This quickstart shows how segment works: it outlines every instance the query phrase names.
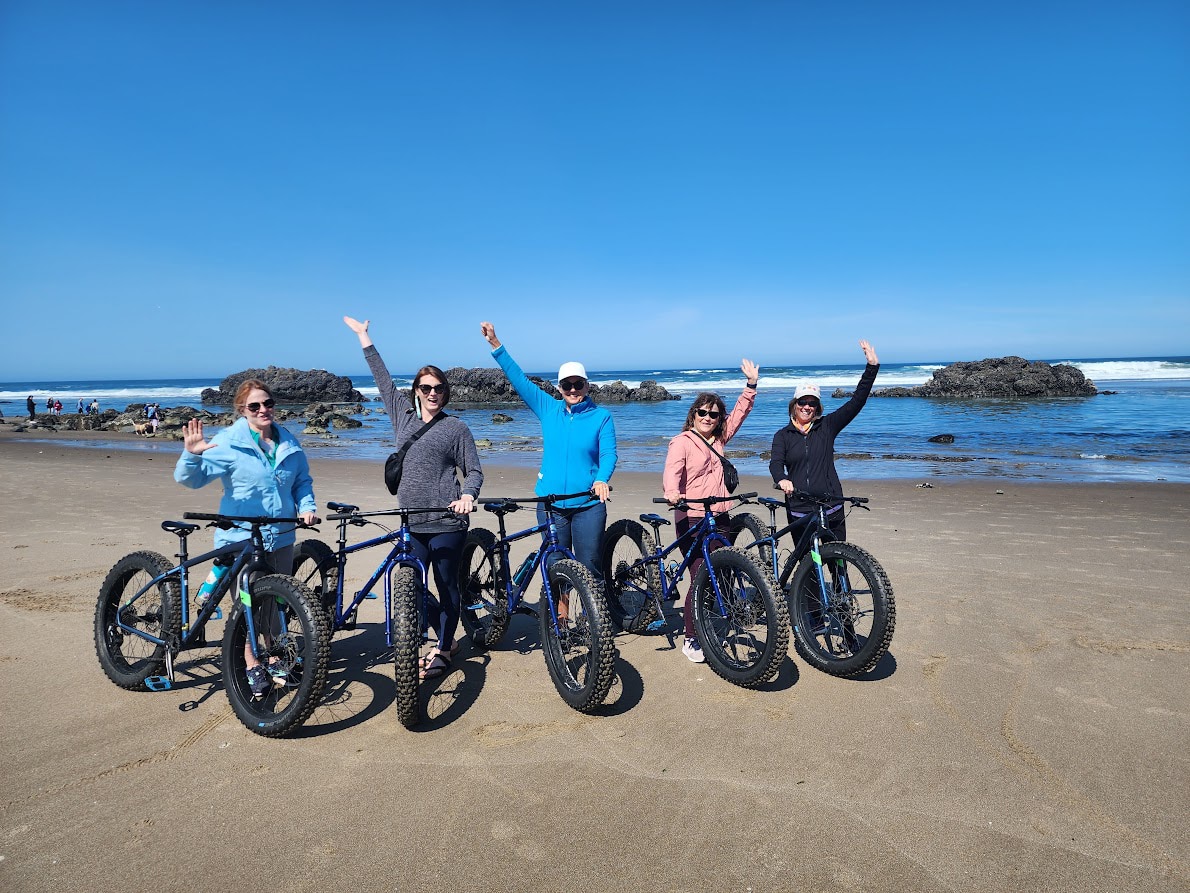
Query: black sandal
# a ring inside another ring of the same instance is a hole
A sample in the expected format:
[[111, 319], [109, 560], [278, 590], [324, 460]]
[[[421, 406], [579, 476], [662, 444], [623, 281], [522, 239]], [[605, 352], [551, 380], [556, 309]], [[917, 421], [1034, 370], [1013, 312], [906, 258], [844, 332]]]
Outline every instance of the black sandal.
[[423, 681], [439, 678], [445, 675], [449, 670], [451, 666], [451, 659], [446, 653], [435, 651], [428, 661], [424, 662], [419, 672], [419, 679]]

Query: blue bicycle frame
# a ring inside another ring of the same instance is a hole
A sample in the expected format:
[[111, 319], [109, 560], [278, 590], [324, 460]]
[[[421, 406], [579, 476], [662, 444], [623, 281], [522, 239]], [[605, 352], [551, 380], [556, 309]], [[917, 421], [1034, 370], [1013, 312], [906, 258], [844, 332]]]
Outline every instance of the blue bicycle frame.
[[[575, 559], [574, 553], [559, 543], [553, 513], [555, 502], [572, 496], [553, 496], [518, 499], [500, 498], [481, 498], [478, 502], [488, 511], [497, 515], [499, 536], [495, 544], [500, 556], [501, 576], [507, 600], [507, 610], [510, 615], [519, 611], [536, 617], [538, 612], [519, 603], [540, 568], [546, 601], [550, 609], [555, 632], [559, 632], [555, 600], [546, 570], [552, 561], [562, 558]], [[547, 520], [509, 536], [505, 529], [505, 515], [520, 508], [519, 503], [545, 504], [547, 513]], [[509, 571], [509, 547], [512, 543], [545, 532], [544, 544], [533, 555], [530, 564], [519, 569], [515, 575]], [[477, 610], [482, 605], [464, 605], [464, 610]], [[522, 578], [518, 583], [515, 576]]]

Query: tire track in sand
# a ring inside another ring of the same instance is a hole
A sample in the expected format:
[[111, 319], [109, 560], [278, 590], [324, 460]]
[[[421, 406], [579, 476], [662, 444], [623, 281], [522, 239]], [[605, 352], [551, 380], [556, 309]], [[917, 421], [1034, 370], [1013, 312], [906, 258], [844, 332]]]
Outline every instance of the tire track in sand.
[[52, 787], [39, 790], [24, 797], [0, 803], [0, 813], [11, 808], [34, 800], [57, 795], [65, 791], [99, 781], [103, 779], [158, 763], [171, 761], [192, 747], [221, 724], [224, 720], [233, 715], [232, 707], [227, 706], [224, 710], [208, 718], [183, 739], [170, 747], [145, 757], [138, 758], [100, 771], [90, 775], [68, 780]]

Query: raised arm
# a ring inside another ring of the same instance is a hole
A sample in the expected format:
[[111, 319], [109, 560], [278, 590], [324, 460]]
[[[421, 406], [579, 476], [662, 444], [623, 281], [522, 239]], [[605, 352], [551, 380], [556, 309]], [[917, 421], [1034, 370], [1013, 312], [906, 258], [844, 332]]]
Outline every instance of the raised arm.
[[348, 327], [357, 334], [362, 348], [373, 346], [373, 342], [368, 333], [370, 321], [368, 320], [361, 322], [351, 317], [344, 315], [343, 320]]
[[407, 395], [396, 387], [386, 366], [368, 332], [370, 321], [366, 320], [362, 322], [345, 315], [342, 320], [357, 335], [386, 410], [392, 419], [396, 413], [410, 408], [411, 404]]
[[732, 439], [752, 410], [754, 404], [759, 373], [759, 368], [751, 361], [745, 358], [741, 364], [741, 371], [745, 374], [746, 382], [745, 386], [737, 400], [725, 423], [722, 438], [722, 443], [726, 443]]
[[530, 380], [524, 373], [497, 337], [493, 324], [485, 321], [481, 325], [481, 332], [492, 348], [492, 355], [518, 394], [540, 420], [544, 411], [557, 404], [556, 400]]

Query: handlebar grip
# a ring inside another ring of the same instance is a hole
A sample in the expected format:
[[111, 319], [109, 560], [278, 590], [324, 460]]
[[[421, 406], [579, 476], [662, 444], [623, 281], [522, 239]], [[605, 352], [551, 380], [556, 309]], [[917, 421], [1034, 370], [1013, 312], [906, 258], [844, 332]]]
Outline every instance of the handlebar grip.
[[663, 497], [654, 497], [652, 500], [653, 503], [658, 504], [668, 504], [668, 500]]

